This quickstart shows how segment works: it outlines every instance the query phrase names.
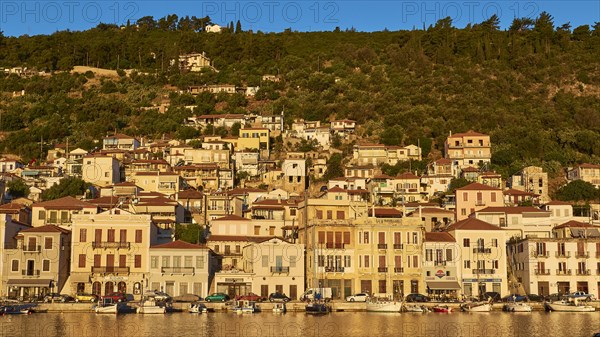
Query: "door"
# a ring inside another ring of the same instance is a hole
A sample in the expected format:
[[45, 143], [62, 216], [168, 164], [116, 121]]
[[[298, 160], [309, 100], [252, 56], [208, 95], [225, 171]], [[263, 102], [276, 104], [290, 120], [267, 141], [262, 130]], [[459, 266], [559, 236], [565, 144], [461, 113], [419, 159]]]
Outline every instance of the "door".
[[106, 262], [107, 264], [106, 266], [107, 272], [113, 272], [114, 270], [114, 255], [112, 254], [108, 254], [106, 258]]
[[110, 242], [115, 242], [115, 230], [113, 229], [108, 229], [108, 236], [107, 241]]
[[568, 294], [570, 291], [570, 283], [568, 282], [557, 282], [558, 290], [559, 293], [565, 295], [563, 294]]
[[588, 292], [588, 282], [584, 281], [578, 281], [577, 284], [577, 291], [579, 291], [583, 292], [587, 294]]
[[121, 268], [125, 268], [126, 266], [126, 255], [120, 255], [119, 258], [119, 267]]
[[289, 296], [292, 300], [296, 300], [297, 298], [297, 285], [290, 285], [289, 292]]
[[268, 289], [268, 285], [261, 285], [261, 297], [267, 298], [269, 296]]
[[36, 238], [34, 237], [29, 237], [28, 242], [28, 248], [25, 250], [30, 251], [36, 251]]
[[403, 298], [404, 298], [404, 284], [403, 280], [393, 280], [393, 284], [394, 298], [395, 300], [399, 300]]
[[411, 293], [419, 293], [419, 281], [417, 280], [411, 280]]
[[467, 297], [471, 297], [473, 295], [472, 292], [472, 284], [470, 283], [464, 283], [463, 286], [463, 295]]
[[101, 295], [101, 283], [96, 281], [96, 282], [93, 283], [92, 288], [92, 294], [99, 296]]
[[371, 280], [361, 280], [361, 292], [368, 293], [366, 294], [372, 295], [372, 287]]
[[282, 256], [276, 256], [276, 268], [277, 272], [282, 272]]
[[538, 282], [538, 287], [537, 294], [543, 296], [548, 296], [549, 294], [549, 282]]
[[174, 294], [174, 282], [172, 281], [167, 281], [166, 283], [166, 287], [165, 292], [170, 295]]
[[112, 293], [114, 290], [114, 286], [113, 282], [106, 282], [105, 285], [105, 295]]
[[33, 260], [27, 260], [27, 266], [26, 275], [28, 276], [32, 276], [34, 275], [35, 261]]
[[102, 230], [100, 229], [95, 229], [95, 237], [94, 241], [97, 243], [100, 243], [102, 240]]
[[84, 293], [85, 291], [85, 283], [80, 283], [82, 282], [78, 283], [77, 284], [77, 293]]

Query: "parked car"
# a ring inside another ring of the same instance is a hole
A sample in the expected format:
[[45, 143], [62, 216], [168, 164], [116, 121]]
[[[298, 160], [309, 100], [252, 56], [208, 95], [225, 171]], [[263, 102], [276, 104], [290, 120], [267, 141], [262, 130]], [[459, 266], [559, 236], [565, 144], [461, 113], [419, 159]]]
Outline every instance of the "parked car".
[[567, 295], [565, 296], [572, 298], [583, 299], [587, 301], [591, 301], [596, 299], [595, 298], [593, 294], [588, 294], [582, 291], [578, 291]]
[[247, 293], [249, 294], [238, 296], [235, 298], [238, 300], [244, 300], [260, 302], [265, 300], [265, 298], [261, 296], [254, 293]]
[[94, 294], [82, 293], [77, 293], [74, 297], [75, 302], [97, 302], [98, 298], [98, 296]]
[[110, 298], [115, 302], [126, 302], [127, 300], [127, 295], [121, 292], [112, 292], [114, 293], [110, 293], [103, 296], [103, 298]]
[[230, 300], [230, 296], [224, 293], [213, 293], [205, 298], [205, 301], [210, 302], [225, 302]]
[[408, 294], [406, 297], [406, 302], [429, 302], [430, 300], [431, 299], [427, 296], [421, 294], [415, 293], [411, 293], [413, 294]]
[[369, 295], [365, 293], [359, 293], [354, 295], [346, 297], [346, 301], [351, 302], [365, 302], [369, 299]]
[[526, 297], [530, 300], [528, 301], [537, 302], [544, 302], [545, 298], [544, 296], [535, 294], [530, 294]]
[[200, 301], [203, 299], [199, 296], [194, 294], [183, 294], [185, 295], [181, 295], [173, 297], [173, 301], [176, 302], [187, 302], [191, 303], [199, 301]]
[[552, 302], [556, 301], [560, 301], [564, 296], [563, 294], [559, 293], [554, 293], [545, 297], [545, 300], [548, 301]]
[[273, 293], [269, 295], [269, 301], [272, 302], [287, 302], [291, 300], [289, 297], [282, 293]]
[[485, 292], [482, 297], [483, 298], [481, 299], [486, 301], [490, 299], [490, 297], [492, 301], [497, 302], [501, 301], [502, 297], [501, 297], [500, 293], [496, 292]]
[[45, 295], [43, 299], [43, 302], [60, 302], [64, 303], [69, 302], [73, 302], [74, 298], [68, 295], [66, 295], [55, 293], [50, 293], [46, 295]]
[[149, 290], [151, 291], [146, 291], [144, 294], [145, 297], [151, 297], [155, 299], [157, 301], [165, 302], [169, 302], [172, 300], [171, 296], [164, 292], [153, 290]]

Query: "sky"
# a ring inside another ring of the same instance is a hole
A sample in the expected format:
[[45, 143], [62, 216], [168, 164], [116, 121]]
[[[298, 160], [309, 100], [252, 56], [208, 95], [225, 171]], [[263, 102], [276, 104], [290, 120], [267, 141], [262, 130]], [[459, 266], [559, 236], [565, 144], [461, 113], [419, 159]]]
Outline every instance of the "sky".
[[480, 23], [495, 14], [500, 18], [502, 29], [507, 28], [515, 17], [536, 17], [544, 10], [552, 15], [556, 26], [569, 22], [573, 28], [586, 24], [592, 25], [600, 20], [600, 0], [581, 1], [555, 0], [531, 1], [392, 1], [316, 1], [312, 0], [302, 1], [207, 1], [185, 0], [163, 1], [146, 0], [142, 1], [119, 1], [115, 0], [97, 1], [22, 1], [0, 0], [0, 30], [7, 36], [49, 34], [62, 30], [85, 30], [96, 26], [100, 23], [126, 24], [129, 19], [132, 23], [143, 16], [153, 16], [157, 19], [172, 14], [202, 17], [210, 16], [213, 22], [222, 25], [240, 20], [243, 30], [270, 32], [280, 32], [287, 28], [299, 31], [330, 31], [338, 27], [343, 30], [352, 28], [361, 31], [420, 29], [448, 16], [452, 18], [454, 26], [463, 27], [470, 23]]

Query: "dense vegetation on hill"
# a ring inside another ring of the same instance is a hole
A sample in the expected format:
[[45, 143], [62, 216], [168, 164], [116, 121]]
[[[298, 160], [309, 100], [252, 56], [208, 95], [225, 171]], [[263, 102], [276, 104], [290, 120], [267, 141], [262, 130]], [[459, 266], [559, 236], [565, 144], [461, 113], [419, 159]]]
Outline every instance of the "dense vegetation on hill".
[[[197, 31], [211, 19], [167, 17], [157, 21], [148, 17], [124, 28], [103, 24], [84, 32], [60, 32], [47, 36], [0, 37], [0, 67], [24, 66], [55, 72], [55, 76], [25, 78], [1, 75], [0, 128], [5, 136], [0, 145], [4, 152], [15, 153], [27, 159], [39, 156], [41, 138], [45, 144], [64, 142], [67, 136], [73, 145], [91, 148], [93, 140], [115, 130], [139, 136], [158, 136], [166, 134], [181, 138], [197, 135], [195, 131], [182, 126], [183, 119], [193, 114], [182, 107], [195, 104], [197, 113], [234, 112], [277, 113], [284, 109], [288, 122], [297, 117], [326, 121], [335, 118], [354, 118], [361, 126], [360, 135], [391, 145], [416, 144], [419, 139], [426, 155], [439, 156], [448, 133], [475, 130], [492, 135], [494, 167], [506, 176], [527, 164], [539, 164], [555, 174], [563, 166], [579, 162], [599, 162], [600, 152], [600, 25], [573, 27], [555, 24], [549, 14], [543, 13], [536, 19], [515, 19], [509, 30], [500, 31], [497, 17], [462, 29], [453, 28], [450, 18], [442, 19], [426, 30], [364, 33], [351, 31], [260, 33], [227, 30], [219, 35]], [[262, 87], [254, 100], [238, 95], [220, 96], [179, 94], [166, 88], [167, 83], [184, 89], [187, 85], [224, 83]], [[205, 51], [220, 72], [181, 73], [168, 62], [180, 53]], [[113, 79], [98, 79], [89, 74], [58, 73], [78, 65], [86, 65], [112, 69], [136, 68], [138, 73]], [[160, 101], [170, 97], [171, 107], [165, 115], [139, 109]], [[263, 74], [281, 74], [281, 83], [260, 83]], [[27, 95], [13, 99], [9, 93], [24, 89]]]

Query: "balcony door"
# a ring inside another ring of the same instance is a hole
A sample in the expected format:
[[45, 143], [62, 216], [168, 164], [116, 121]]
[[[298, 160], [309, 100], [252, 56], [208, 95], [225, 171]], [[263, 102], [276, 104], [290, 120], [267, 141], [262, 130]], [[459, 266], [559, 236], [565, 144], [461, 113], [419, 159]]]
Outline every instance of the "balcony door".
[[36, 249], [37, 241], [35, 237], [29, 237], [28, 242], [28, 248], [25, 250], [30, 251], [36, 251]]
[[27, 260], [26, 268], [26, 275], [29, 276], [33, 276], [35, 271], [35, 261], [33, 260]]

